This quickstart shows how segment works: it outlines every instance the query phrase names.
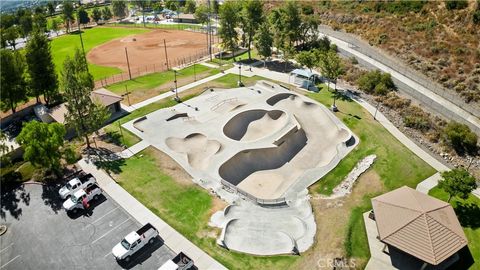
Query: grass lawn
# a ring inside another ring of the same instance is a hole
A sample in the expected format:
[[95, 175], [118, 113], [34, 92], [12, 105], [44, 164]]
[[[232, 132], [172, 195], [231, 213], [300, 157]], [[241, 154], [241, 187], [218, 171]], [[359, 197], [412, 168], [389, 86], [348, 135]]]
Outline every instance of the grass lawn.
[[[144, 29], [135, 29], [114, 27], [116, 28], [108, 27], [97, 27], [90, 29], [84, 29], [82, 35], [85, 51], [87, 53], [93, 48], [99, 45], [114, 39], [134, 34], [147, 32], [150, 30]], [[53, 39], [51, 42], [51, 48], [53, 59], [57, 72], [60, 77], [60, 72], [62, 69], [64, 60], [68, 56], [74, 57], [73, 56], [75, 46], [81, 49], [79, 34], [69, 34]], [[89, 64], [89, 70], [95, 79], [104, 78], [102, 77], [110, 76], [114, 74], [121, 73], [121, 70], [117, 68], [107, 67]]]
[[[473, 265], [470, 269], [480, 270], [480, 199], [471, 194], [470, 194], [468, 198], [465, 200], [455, 197], [452, 198], [450, 202], [463, 228], [463, 230], [468, 240], [468, 245], [471, 253], [475, 261]], [[446, 192], [439, 188], [435, 186], [428, 194], [432, 196], [447, 202], [449, 196]]]
[[[152, 97], [170, 90], [174, 87], [174, 75], [173, 71], [162, 72], [154, 73], [139, 77], [126, 81], [107, 86], [106, 88], [113, 92], [121, 95], [125, 93], [125, 86], [130, 93], [131, 91], [130, 98], [131, 103], [134, 104]], [[207, 67], [196, 63], [195, 68], [192, 66], [182, 69], [177, 74], [177, 83], [179, 87], [194, 82], [195, 76], [196, 76], [197, 80], [220, 73], [220, 70]], [[123, 101], [127, 103], [127, 100]]]
[[[339, 110], [336, 114], [360, 139], [360, 144], [340, 162], [337, 167], [310, 188], [311, 193], [331, 194], [333, 188], [339, 184], [361, 159], [370, 154], [377, 154], [377, 159], [371, 169], [379, 175], [385, 187], [385, 192], [406, 185], [413, 188], [420, 182], [435, 173], [434, 169], [414, 154], [395, 138], [364, 109], [359, 104], [345, 98], [341, 98], [336, 102]], [[345, 242], [345, 249], [347, 256], [359, 258], [363, 261], [367, 261], [370, 255], [362, 214], [372, 208], [370, 198], [377, 194], [370, 194], [365, 196], [361, 204], [352, 209], [346, 231]], [[328, 107], [333, 103], [333, 94], [324, 88], [318, 93], [309, 93], [306, 95]]]

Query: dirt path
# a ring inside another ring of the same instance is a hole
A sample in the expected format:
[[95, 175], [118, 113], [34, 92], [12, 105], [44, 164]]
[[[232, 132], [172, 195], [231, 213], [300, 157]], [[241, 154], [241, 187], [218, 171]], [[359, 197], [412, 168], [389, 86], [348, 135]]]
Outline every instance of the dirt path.
[[321, 268], [320, 265], [324, 259], [332, 259], [336, 257], [341, 257], [345, 256], [344, 251], [344, 244], [347, 225], [349, 220], [351, 209], [360, 204], [365, 194], [383, 191], [384, 188], [379, 176], [376, 172], [370, 170], [359, 177], [351, 195], [335, 200], [324, 200], [313, 197], [311, 201], [314, 212], [317, 225], [316, 239], [313, 247], [302, 255], [304, 258], [290, 269], [332, 269], [332, 267], [326, 268]]

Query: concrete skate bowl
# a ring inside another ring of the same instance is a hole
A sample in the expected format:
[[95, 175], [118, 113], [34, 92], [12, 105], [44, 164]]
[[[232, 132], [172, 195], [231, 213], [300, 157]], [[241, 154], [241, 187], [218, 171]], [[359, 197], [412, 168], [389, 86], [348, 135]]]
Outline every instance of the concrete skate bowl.
[[297, 105], [298, 107], [307, 108], [313, 108], [317, 107], [315, 103], [309, 102], [303, 100], [298, 96], [294, 94], [288, 93], [281, 93], [271, 97], [266, 101], [270, 106], [274, 106], [275, 105], [281, 101], [289, 99], [289, 100], [294, 101], [298, 104]]
[[222, 150], [222, 146], [221, 143], [215, 140], [209, 140], [205, 135], [198, 133], [188, 134], [185, 138], [170, 137], [165, 140], [166, 145], [172, 150], [178, 153], [186, 154], [187, 160], [191, 167], [201, 170], [205, 170], [208, 166], [210, 162], [210, 158]]
[[249, 110], [237, 114], [226, 123], [223, 129], [224, 134], [231, 139], [239, 141], [251, 141], [260, 139], [271, 134], [285, 126], [288, 120], [287, 114], [285, 112], [278, 110], [266, 111], [268, 110]]
[[[278, 146], [269, 148], [246, 150], [239, 152], [220, 166], [219, 173], [222, 178], [228, 182], [236, 186], [246, 178], [254, 173], [263, 171], [276, 169], [281, 167], [292, 160], [306, 145], [308, 140], [304, 131], [301, 129], [291, 133]], [[281, 177], [276, 177], [273, 179], [281, 179]]]
[[[229, 249], [235, 250], [250, 254], [261, 255], [291, 254], [295, 252], [296, 244], [292, 236], [283, 231], [272, 228], [270, 222], [257, 222], [253, 223], [244, 221], [240, 219], [234, 219], [229, 221], [224, 229], [223, 234], [222, 245]], [[291, 228], [304, 228], [297, 218], [297, 222], [289, 227]]]

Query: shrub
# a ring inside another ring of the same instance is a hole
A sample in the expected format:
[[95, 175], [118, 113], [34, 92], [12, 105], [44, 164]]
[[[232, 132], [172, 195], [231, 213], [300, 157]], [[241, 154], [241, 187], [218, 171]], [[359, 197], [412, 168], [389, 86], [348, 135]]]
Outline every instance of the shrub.
[[390, 74], [386, 73], [382, 73], [376, 69], [375, 71], [371, 71], [366, 73], [360, 77], [357, 81], [359, 88], [363, 91], [367, 93], [381, 95], [385, 95], [390, 91], [395, 89], [395, 87]]
[[458, 9], [463, 9], [467, 7], [468, 5], [468, 1], [466, 0], [449, 0], [445, 1], [446, 8], [449, 10]]
[[466, 153], [474, 154], [477, 150], [477, 141], [478, 139], [476, 134], [470, 130], [470, 129], [467, 125], [458, 123], [459, 122], [452, 121], [446, 126], [443, 132], [443, 136], [444, 142], [455, 150], [458, 154], [462, 155]]
[[411, 106], [406, 110], [404, 110], [403, 121], [405, 125], [405, 126], [419, 130], [423, 131], [427, 131], [432, 128], [432, 125], [430, 119], [430, 115], [422, 110], [422, 109], [416, 106]]
[[476, 10], [473, 14], [472, 19], [473, 23], [478, 24], [480, 24], [480, 10]]
[[353, 56], [349, 58], [351, 63], [351, 64], [355, 65], [358, 64], [358, 60]]
[[412, 100], [399, 97], [396, 93], [392, 92], [391, 92], [386, 95], [385, 99], [383, 99], [382, 103], [386, 106], [393, 109], [404, 109], [409, 107], [411, 103], [411, 101]]

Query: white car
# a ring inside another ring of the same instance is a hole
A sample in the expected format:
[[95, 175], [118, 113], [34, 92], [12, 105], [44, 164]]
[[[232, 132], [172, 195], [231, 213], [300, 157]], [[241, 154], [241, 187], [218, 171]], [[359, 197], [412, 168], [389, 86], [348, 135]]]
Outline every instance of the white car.
[[178, 254], [172, 259], [164, 263], [158, 270], [186, 270], [191, 268], [194, 264], [193, 260], [191, 259], [186, 255], [182, 252]]
[[138, 230], [130, 233], [119, 243], [113, 247], [112, 252], [113, 256], [118, 260], [122, 260], [126, 262], [130, 261], [132, 255], [134, 254], [148, 243], [153, 244], [154, 240], [158, 235], [157, 229], [153, 227], [150, 223], [148, 223]]
[[77, 177], [76, 177], [68, 181], [66, 185], [61, 188], [60, 187], [59, 194], [62, 199], [65, 199], [69, 197], [74, 193], [79, 190], [86, 188], [94, 184], [96, 184], [96, 179], [91, 175], [93, 174], [88, 174]]
[[83, 203], [83, 202], [85, 198], [87, 203], [91, 201], [92, 200], [97, 200], [102, 193], [102, 191], [95, 183], [87, 188], [83, 189], [77, 191], [72, 195], [63, 203], [63, 208], [68, 212], [70, 211], [75, 212], [79, 210], [77, 209], [85, 209]]

